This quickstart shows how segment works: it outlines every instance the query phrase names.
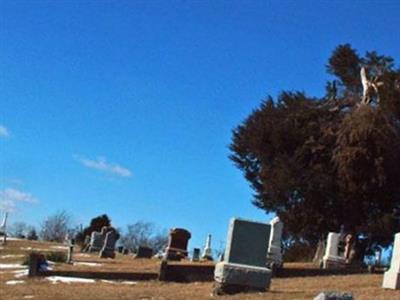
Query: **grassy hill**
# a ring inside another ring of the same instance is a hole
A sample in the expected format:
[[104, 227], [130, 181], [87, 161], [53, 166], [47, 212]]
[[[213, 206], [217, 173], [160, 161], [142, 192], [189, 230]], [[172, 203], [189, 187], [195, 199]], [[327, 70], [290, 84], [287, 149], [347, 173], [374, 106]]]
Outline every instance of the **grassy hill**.
[[[32, 251], [40, 251], [44, 253], [56, 251], [66, 251], [65, 245], [54, 243], [20, 240], [9, 240], [6, 245], [0, 245], [0, 299], [36, 299], [40, 300], [67, 299], [103, 300], [124, 299], [160, 300], [173, 299], [210, 299], [213, 282], [199, 282], [182, 284], [153, 281], [141, 281], [137, 282], [98, 280], [78, 280], [78, 282], [61, 282], [54, 278], [27, 278], [27, 269], [21, 264], [28, 253]], [[221, 299], [313, 299], [319, 292], [329, 290], [345, 292], [351, 292], [357, 300], [393, 300], [400, 299], [400, 291], [383, 290], [381, 287], [383, 274], [358, 274], [354, 275], [318, 276], [307, 277], [273, 278], [270, 292], [264, 293], [240, 294], [233, 296], [217, 297]], [[76, 253], [75, 260], [76, 264], [72, 266], [60, 263], [53, 265], [54, 270], [87, 270], [96, 271], [135, 271], [154, 272], [158, 270], [160, 261], [156, 260], [135, 260], [130, 256], [123, 256], [118, 254], [115, 260], [98, 258], [95, 254], [82, 254]], [[284, 268], [312, 268], [310, 264], [287, 263]]]

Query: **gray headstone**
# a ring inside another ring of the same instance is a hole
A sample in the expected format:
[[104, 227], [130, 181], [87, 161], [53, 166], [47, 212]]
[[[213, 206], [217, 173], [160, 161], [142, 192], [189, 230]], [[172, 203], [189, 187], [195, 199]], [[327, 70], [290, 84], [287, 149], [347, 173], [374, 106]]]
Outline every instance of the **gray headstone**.
[[282, 259], [281, 240], [283, 228], [283, 223], [284, 222], [280, 221], [279, 217], [275, 217], [270, 223], [271, 227], [271, 232], [269, 240], [269, 245], [267, 259], [268, 266], [273, 266], [278, 267], [282, 266], [283, 261]]
[[100, 252], [100, 257], [103, 258], [115, 258], [115, 247], [117, 240], [117, 236], [115, 232], [113, 231], [109, 231], [106, 235], [104, 245]]
[[194, 248], [193, 250], [192, 261], [199, 261], [200, 259], [200, 249], [198, 248]]
[[271, 270], [266, 267], [266, 263], [271, 225], [264, 223], [256, 222], [240, 219], [231, 219], [228, 231], [227, 242], [223, 261], [216, 264], [214, 278], [217, 284], [214, 293], [218, 294], [242, 292], [251, 290], [264, 291], [269, 288], [272, 274]]
[[354, 300], [352, 294], [347, 293], [329, 292], [322, 292], [313, 299], [315, 300]]
[[264, 267], [266, 266], [266, 259], [268, 250], [268, 246], [271, 228], [269, 224], [259, 222], [255, 222], [241, 219], [232, 219], [229, 226], [227, 241], [227, 245], [225, 251], [224, 259], [226, 262], [253, 266]]
[[92, 231], [90, 242], [89, 252], [97, 252], [101, 250], [104, 244], [105, 237], [106, 233], [102, 231], [103, 232], [98, 232], [94, 231], [93, 233]]

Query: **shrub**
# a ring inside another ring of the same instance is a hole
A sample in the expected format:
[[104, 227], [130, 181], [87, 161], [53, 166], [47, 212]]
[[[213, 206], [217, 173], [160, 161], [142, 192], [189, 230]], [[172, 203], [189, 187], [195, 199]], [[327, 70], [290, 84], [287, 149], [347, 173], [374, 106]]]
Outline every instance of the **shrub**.
[[67, 254], [64, 252], [49, 252], [49, 253], [45, 255], [46, 259], [46, 260], [54, 262], [58, 262], [65, 263], [67, 260]]

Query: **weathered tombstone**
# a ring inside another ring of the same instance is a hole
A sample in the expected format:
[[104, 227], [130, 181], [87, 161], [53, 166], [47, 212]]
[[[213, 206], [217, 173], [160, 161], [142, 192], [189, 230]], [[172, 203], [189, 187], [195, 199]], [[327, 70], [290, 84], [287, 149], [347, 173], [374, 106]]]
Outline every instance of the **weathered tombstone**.
[[325, 254], [323, 258], [323, 268], [325, 269], [329, 269], [344, 268], [346, 265], [346, 259], [344, 255], [344, 251], [341, 251], [340, 242], [342, 238], [343, 235], [339, 233], [330, 232], [328, 235], [327, 240], [327, 245], [325, 250]]
[[194, 248], [193, 250], [192, 261], [195, 262], [199, 261], [200, 259], [200, 249], [198, 248]]
[[70, 239], [68, 245], [68, 250], [67, 259], [66, 263], [71, 264], [73, 260], [73, 253], [75, 241], [74, 239]]
[[170, 230], [168, 245], [165, 252], [165, 258], [168, 260], [179, 260], [188, 256], [187, 245], [188, 247], [188, 242], [191, 237], [191, 236], [190, 232], [184, 229], [180, 228], [174, 228]]
[[383, 288], [392, 289], [400, 289], [400, 232], [396, 234], [395, 233], [395, 238], [393, 248], [390, 269], [386, 272], [384, 274], [383, 284], [382, 286]]
[[105, 225], [100, 232], [95, 232], [97, 231], [92, 232], [90, 241], [89, 252], [99, 252], [103, 247], [106, 236], [108, 229]]
[[281, 242], [283, 227], [283, 223], [284, 222], [280, 221], [279, 217], [274, 217], [276, 218], [272, 219], [270, 223], [271, 227], [271, 233], [269, 237], [269, 241], [267, 259], [267, 266], [271, 269], [281, 268], [283, 262], [282, 257]]
[[352, 294], [347, 293], [329, 292], [322, 292], [313, 299], [315, 300], [354, 300]]
[[91, 239], [91, 236], [87, 235], [86, 234], [83, 245], [81, 252], [85, 252], [89, 251]]
[[224, 256], [224, 261], [217, 263], [215, 269], [214, 278], [216, 282], [214, 293], [219, 294], [232, 293], [255, 290], [256, 291], [264, 291], [269, 289], [272, 274], [270, 269], [266, 268], [266, 260], [268, 248], [268, 244], [271, 227], [269, 224], [262, 223], [233, 218], [230, 222], [227, 239], [227, 243]]
[[207, 237], [206, 242], [201, 258], [204, 260], [214, 261], [213, 260], [211, 245], [211, 235], [210, 233]]
[[117, 240], [117, 235], [115, 231], [114, 230], [107, 232], [103, 247], [102, 248], [99, 255], [102, 258], [115, 258], [115, 247]]
[[135, 258], [152, 258], [153, 254], [153, 249], [151, 247], [143, 246], [139, 246], [137, 250], [137, 252]]

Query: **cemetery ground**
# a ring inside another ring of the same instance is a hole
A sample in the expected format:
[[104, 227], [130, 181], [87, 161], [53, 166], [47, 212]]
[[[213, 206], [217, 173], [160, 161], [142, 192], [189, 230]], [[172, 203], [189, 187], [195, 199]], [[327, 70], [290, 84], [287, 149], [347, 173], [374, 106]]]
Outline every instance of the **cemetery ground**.
[[[28, 278], [26, 266], [21, 265], [26, 255], [32, 251], [37, 251], [42, 253], [57, 252], [66, 252], [66, 246], [62, 244], [22, 240], [9, 240], [6, 245], [0, 245], [0, 299], [83, 299], [87, 300], [96, 299], [155, 299], [210, 299], [213, 282], [202, 282], [184, 283], [162, 282], [156, 280], [142, 281], [123, 281], [94, 279], [81, 279], [75, 282], [71, 279], [64, 282], [58, 281], [53, 277], [42, 277]], [[270, 291], [263, 293], [238, 294], [233, 296], [218, 296], [217, 299], [312, 299], [322, 291], [331, 290], [345, 292], [351, 292], [355, 298], [359, 300], [400, 299], [400, 291], [386, 290], [382, 289], [383, 274], [365, 274], [325, 276], [293, 276], [272, 279]], [[76, 252], [74, 257], [75, 265], [69, 265], [62, 263], [55, 263], [54, 270], [68, 270], [112, 272], [158, 272], [160, 267], [160, 261], [156, 259], [133, 259], [131, 255], [125, 256], [118, 253], [116, 259], [98, 259], [98, 253], [89, 254]], [[297, 269], [314, 269], [310, 263], [286, 263], [285, 268], [295, 274]]]

